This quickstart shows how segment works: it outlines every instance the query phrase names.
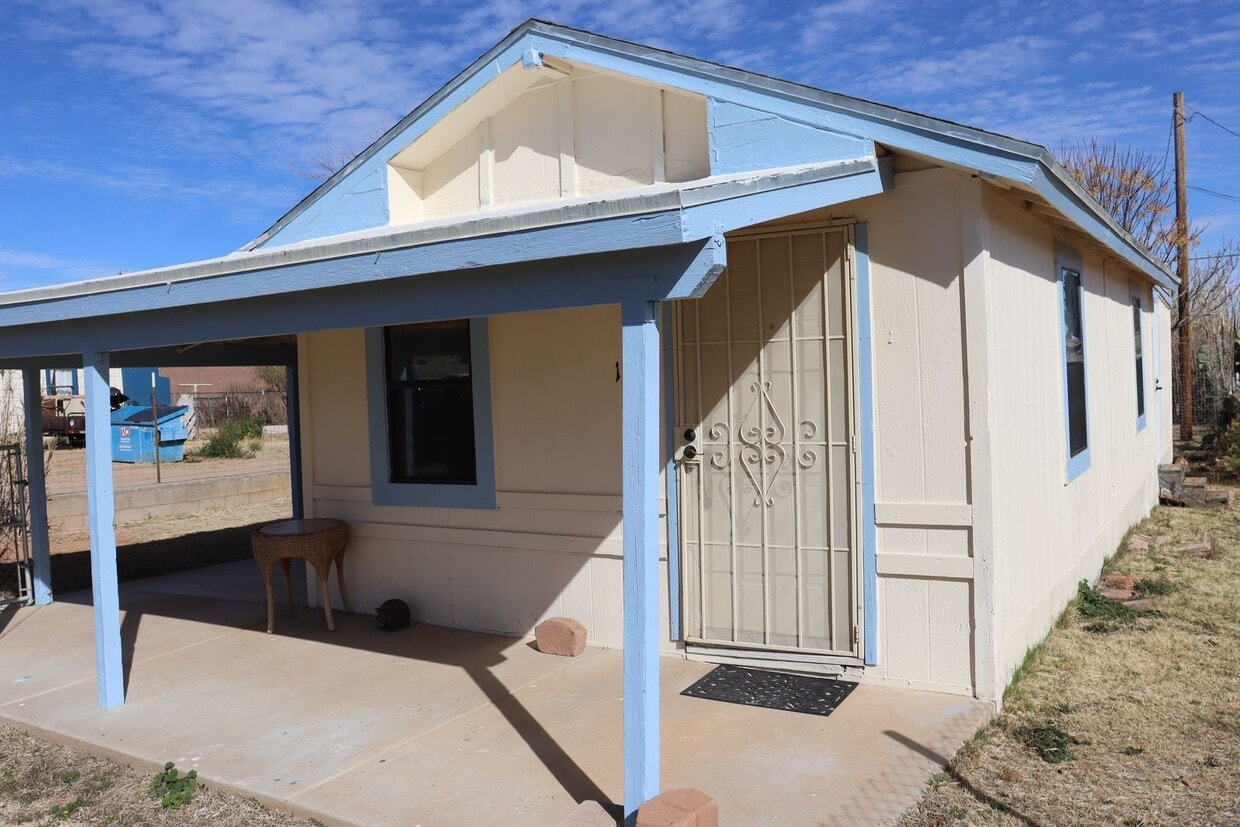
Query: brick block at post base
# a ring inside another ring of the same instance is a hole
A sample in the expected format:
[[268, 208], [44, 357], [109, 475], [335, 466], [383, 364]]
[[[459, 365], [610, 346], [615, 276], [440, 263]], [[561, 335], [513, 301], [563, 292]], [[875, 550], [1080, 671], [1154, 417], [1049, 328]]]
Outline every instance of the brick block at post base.
[[699, 790], [689, 788], [671, 790], [664, 792], [643, 804], [638, 810], [636, 822], [637, 827], [719, 827], [719, 810], [717, 802]]
[[556, 655], [574, 657], [583, 653], [586, 645], [587, 635], [585, 627], [578, 621], [563, 617], [554, 617], [541, 622], [535, 629], [536, 644], [540, 652]]

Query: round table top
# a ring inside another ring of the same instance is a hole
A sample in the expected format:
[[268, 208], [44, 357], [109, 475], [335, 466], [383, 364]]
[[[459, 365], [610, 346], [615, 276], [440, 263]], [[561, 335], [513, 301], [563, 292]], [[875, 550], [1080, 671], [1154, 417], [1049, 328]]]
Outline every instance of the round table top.
[[342, 521], [332, 518], [315, 518], [311, 519], [297, 519], [282, 521], [260, 528], [259, 533], [270, 536], [296, 536], [312, 534], [330, 530], [341, 525]]

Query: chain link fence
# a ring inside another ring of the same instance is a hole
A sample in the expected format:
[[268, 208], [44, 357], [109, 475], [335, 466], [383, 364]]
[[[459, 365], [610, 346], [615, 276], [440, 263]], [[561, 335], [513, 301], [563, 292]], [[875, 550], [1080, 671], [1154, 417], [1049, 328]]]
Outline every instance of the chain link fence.
[[267, 389], [238, 389], [215, 393], [185, 393], [178, 398], [177, 404], [189, 406], [197, 428], [217, 428], [224, 422], [238, 420], [253, 421], [260, 425], [287, 425], [287, 410], [286, 399], [283, 393]]

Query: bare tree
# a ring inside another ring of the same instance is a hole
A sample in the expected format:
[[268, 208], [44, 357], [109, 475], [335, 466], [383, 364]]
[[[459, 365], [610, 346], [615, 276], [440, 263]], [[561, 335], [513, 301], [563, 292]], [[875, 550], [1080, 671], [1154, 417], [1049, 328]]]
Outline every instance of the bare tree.
[[[1175, 223], [1173, 170], [1169, 169], [1167, 160], [1133, 147], [1122, 148], [1115, 142], [1104, 142], [1094, 138], [1060, 149], [1059, 160], [1073, 178], [1110, 213], [1119, 225], [1150, 251], [1154, 258], [1170, 267], [1174, 264], [1180, 239]], [[1190, 320], [1206, 317], [1231, 308], [1240, 289], [1236, 271], [1240, 248], [1234, 241], [1226, 240], [1219, 249], [1200, 252], [1203, 225], [1189, 225], [1187, 242], [1194, 252], [1190, 294]], [[1174, 326], [1178, 328], [1181, 320], [1175, 319]]]
[[[1149, 250], [1153, 257], [1170, 267], [1174, 266], [1181, 238], [1177, 230], [1174, 207], [1174, 171], [1165, 159], [1135, 148], [1122, 148], [1116, 143], [1093, 139], [1060, 149], [1059, 157], [1067, 172], [1113, 216], [1118, 224]], [[1194, 332], [1192, 399], [1192, 407], [1215, 420], [1224, 409], [1223, 401], [1236, 390], [1235, 355], [1240, 346], [1237, 337], [1240, 319], [1240, 280], [1236, 271], [1240, 258], [1240, 245], [1227, 239], [1216, 249], [1201, 251], [1203, 225], [1190, 225], [1187, 231], [1191, 260], [1187, 312], [1181, 318], [1178, 307], [1173, 307], [1173, 331], [1189, 324]], [[1173, 385], [1180, 386], [1179, 358], [1174, 360]], [[1172, 397], [1178, 405], [1181, 397], [1177, 391]]]

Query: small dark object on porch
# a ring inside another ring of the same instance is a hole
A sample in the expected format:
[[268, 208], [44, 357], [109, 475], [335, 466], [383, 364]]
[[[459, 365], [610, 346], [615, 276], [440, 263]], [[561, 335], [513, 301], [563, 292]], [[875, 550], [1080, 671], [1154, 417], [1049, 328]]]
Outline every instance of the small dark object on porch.
[[411, 622], [411, 613], [407, 604], [402, 600], [393, 598], [385, 601], [376, 609], [376, 615], [378, 620], [379, 628], [388, 631], [394, 631], [408, 627]]

